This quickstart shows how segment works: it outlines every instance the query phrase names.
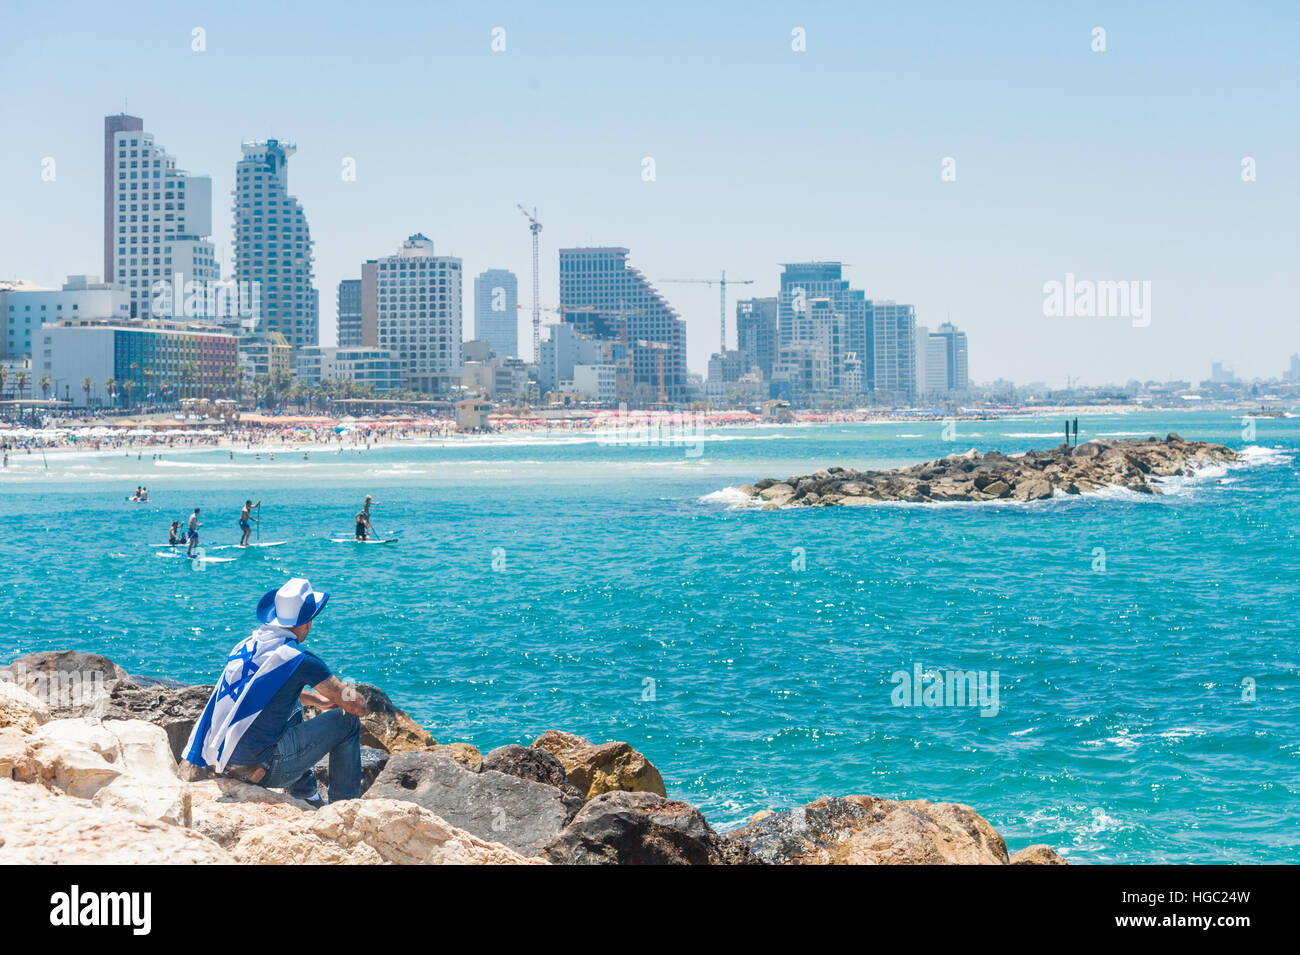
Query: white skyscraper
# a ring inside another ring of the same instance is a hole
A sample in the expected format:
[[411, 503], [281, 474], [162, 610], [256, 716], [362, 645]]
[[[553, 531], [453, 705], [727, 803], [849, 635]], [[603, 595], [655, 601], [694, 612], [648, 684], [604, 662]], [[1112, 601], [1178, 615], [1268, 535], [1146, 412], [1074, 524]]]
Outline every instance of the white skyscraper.
[[403, 363], [409, 388], [432, 394], [443, 394], [458, 381], [462, 359], [462, 263], [459, 258], [435, 255], [433, 241], [418, 233], [409, 237], [395, 255], [365, 262], [362, 267], [362, 344], [394, 352]]
[[294, 355], [300, 347], [319, 344], [318, 292], [314, 286], [312, 240], [300, 202], [288, 192], [287, 159], [297, 151], [293, 145], [271, 139], [242, 143], [243, 158], [237, 163], [234, 214], [235, 278], [240, 282], [256, 283], [260, 293], [260, 320], [255, 322], [254, 334], [263, 341], [278, 332], [284, 336]]
[[[152, 133], [139, 129], [114, 128], [105, 130], [112, 141], [106, 166], [106, 199], [112, 207], [111, 235], [106, 237], [106, 250], [111, 241], [113, 274], [104, 277], [126, 290], [134, 317], [151, 317], [151, 305], [156, 296], [155, 282], [208, 282], [219, 278], [211, 241], [211, 178], [191, 175], [176, 168], [175, 160], [156, 144]], [[160, 298], [170, 303], [171, 295]]]

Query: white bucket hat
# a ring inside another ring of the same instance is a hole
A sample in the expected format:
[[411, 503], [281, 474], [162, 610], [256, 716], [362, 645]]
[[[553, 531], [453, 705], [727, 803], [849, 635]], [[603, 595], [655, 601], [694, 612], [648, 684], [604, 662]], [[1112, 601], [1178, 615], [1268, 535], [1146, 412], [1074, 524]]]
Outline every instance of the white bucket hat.
[[304, 578], [293, 578], [277, 590], [268, 591], [259, 602], [257, 609], [257, 618], [262, 622], [291, 628], [309, 622], [323, 610], [330, 597], [329, 592], [317, 592], [313, 590], [309, 581]]

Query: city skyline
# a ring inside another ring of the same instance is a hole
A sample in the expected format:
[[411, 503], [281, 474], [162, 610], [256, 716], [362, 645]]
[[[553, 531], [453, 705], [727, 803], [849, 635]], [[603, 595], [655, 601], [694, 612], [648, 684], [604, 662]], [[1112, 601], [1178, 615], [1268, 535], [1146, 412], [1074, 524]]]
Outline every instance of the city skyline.
[[[557, 306], [560, 247], [622, 246], [687, 322], [688, 368], [702, 373], [717, 342], [717, 288], [661, 284], [664, 276], [747, 278], [757, 283], [729, 295], [729, 323], [736, 299], [776, 295], [781, 262], [833, 259], [869, 298], [914, 304], [917, 324], [933, 329], [949, 319], [971, 335], [971, 378], [1045, 382], [1203, 379], [1213, 359], [1246, 378], [1279, 376], [1300, 344], [1287, 281], [1295, 249], [1297, 134], [1281, 119], [1294, 113], [1295, 66], [1284, 41], [1296, 13], [1281, 4], [1264, 6], [1269, 31], [1206, 5], [1135, 12], [1104, 3], [1084, 14], [1023, 9], [986, 23], [950, 4], [936, 17], [905, 10], [876, 15], [805, 10], [691, 11], [679, 19], [618, 10], [600, 21], [576, 9], [555, 14], [507, 4], [488, 10], [403, 11], [413, 38], [400, 40], [362, 18], [270, 11], [258, 34], [235, 28], [241, 12], [196, 11], [184, 21], [122, 26], [114, 14], [88, 7], [65, 23], [18, 6], [0, 47], [15, 76], [41, 69], [42, 83], [2, 103], [10, 142], [0, 162], [10, 229], [0, 233], [0, 274], [57, 288], [67, 275], [99, 272], [103, 235], [89, 212], [104, 205], [99, 160], [104, 116], [126, 109], [191, 176], [212, 177], [212, 239], [224, 278], [235, 274], [228, 197], [242, 140], [295, 141], [294, 189], [312, 225], [323, 344], [335, 341], [334, 290], [398, 237], [424, 231], [473, 275], [497, 266], [529, 278], [529, 235], [515, 204], [537, 205], [542, 231], [542, 306]], [[1119, 318], [1046, 318], [1043, 285], [1069, 276], [1096, 282], [1151, 282], [1151, 317], [1143, 328]], [[281, 64], [291, 70], [334, 48], [370, 64], [362, 74], [316, 72], [299, 97], [256, 97], [257, 77], [233, 66], [266, 53], [277, 35], [290, 35]], [[430, 48], [427, 67], [436, 104], [407, 84], [390, 83]], [[125, 75], [112, 58], [129, 42], [149, 51], [158, 69]], [[31, 58], [55, 29], [68, 66], [50, 73]], [[520, 300], [519, 341], [531, 340], [527, 291]], [[1208, 89], [1232, 106], [1212, 115], [1199, 108]], [[1089, 48], [1097, 25], [1107, 29], [1104, 53]], [[582, 82], [592, 69], [610, 71], [607, 84]], [[505, 49], [494, 53], [492, 30], [503, 25]], [[1256, 181], [1243, 180], [1244, 159], [1257, 163]], [[806, 50], [791, 48], [794, 29], [805, 30]], [[956, 181], [943, 181], [944, 159], [953, 159]]]

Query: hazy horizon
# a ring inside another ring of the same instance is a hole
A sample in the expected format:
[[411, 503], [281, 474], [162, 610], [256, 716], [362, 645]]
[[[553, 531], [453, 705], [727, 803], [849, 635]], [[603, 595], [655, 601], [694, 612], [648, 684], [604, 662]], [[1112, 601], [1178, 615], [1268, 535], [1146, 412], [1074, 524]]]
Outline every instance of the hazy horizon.
[[[56, 286], [69, 274], [102, 272], [103, 116], [122, 111], [138, 116], [183, 170], [213, 177], [213, 238], [224, 276], [231, 275], [231, 191], [242, 139], [278, 138], [297, 144], [288, 172], [314, 237], [323, 344], [333, 343], [336, 285], [419, 231], [463, 261], [467, 280], [488, 268], [508, 268], [520, 278], [520, 349], [530, 353], [531, 264], [528, 224], [515, 205], [536, 206], [542, 224], [542, 306], [557, 305], [558, 248], [618, 244], [688, 321], [688, 366], [701, 373], [717, 344], [717, 286], [666, 284], [664, 278], [754, 279], [728, 289], [729, 346], [735, 347], [735, 299], [776, 293], [781, 262], [832, 259], [869, 297], [915, 304], [920, 326], [951, 320], [969, 334], [972, 380], [1112, 382], [1206, 378], [1215, 359], [1245, 378], [1279, 376], [1300, 346], [1300, 326], [1289, 291], [1298, 250], [1296, 7], [1275, 2], [1228, 9], [1200, 2], [1135, 11], [1115, 2], [1048, 11], [1026, 2], [987, 12], [945, 2], [866, 12], [827, 5], [728, 4], [712, 10], [668, 2], [634, 10], [579, 3], [559, 12], [517, 3], [353, 7], [330, 3], [288, 12], [242, 2], [180, 11], [145, 4], [48, 6], [9, 2], [0, 48], [7, 86], [0, 107], [7, 138], [0, 162], [6, 225], [0, 232], [0, 276]], [[1150, 320], [1044, 317], [1044, 282], [1077, 280], [1150, 282]], [[465, 336], [473, 332], [472, 281], [462, 299]], [[1093, 52], [1093, 28], [1105, 28], [1106, 52]], [[942, 179], [945, 158], [955, 159], [956, 182]], [[1244, 158], [1253, 159], [1257, 180], [1242, 181]], [[806, 51], [792, 50], [794, 29], [804, 30]], [[346, 159], [355, 160], [355, 182], [340, 176]], [[504, 28], [505, 51], [492, 50], [496, 27]], [[655, 181], [643, 179], [644, 158], [654, 158]], [[54, 159], [55, 180], [41, 179], [45, 159]], [[198, 27], [207, 49], [192, 49]]]

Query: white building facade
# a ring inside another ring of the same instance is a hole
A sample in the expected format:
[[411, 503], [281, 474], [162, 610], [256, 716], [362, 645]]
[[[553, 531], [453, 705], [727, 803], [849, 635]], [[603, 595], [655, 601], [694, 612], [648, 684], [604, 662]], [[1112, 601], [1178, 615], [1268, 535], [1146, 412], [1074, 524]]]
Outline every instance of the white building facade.
[[233, 214], [236, 280], [255, 284], [259, 292], [260, 315], [256, 317], [254, 334], [261, 337], [277, 332], [283, 335], [295, 355], [301, 347], [319, 345], [319, 300], [314, 283], [312, 238], [300, 201], [288, 193], [287, 160], [297, 151], [293, 145], [272, 139], [242, 143], [242, 159], [237, 163]]
[[434, 242], [420, 233], [410, 236], [395, 255], [365, 262], [362, 268], [362, 331], [364, 344], [394, 353], [403, 363], [408, 388], [430, 394], [444, 394], [459, 383], [462, 360], [462, 261], [456, 257], [435, 255]]
[[97, 276], [74, 275], [69, 277], [60, 289], [48, 289], [23, 282], [0, 282], [0, 321], [4, 322], [0, 341], [0, 355], [7, 358], [32, 355], [33, 337], [38, 334], [43, 324], [74, 318], [117, 320], [130, 319], [130, 300], [126, 291], [108, 283], [100, 282]]
[[176, 167], [176, 163], [147, 131], [130, 129], [112, 132], [112, 169], [106, 168], [106, 176], [112, 176], [112, 219], [106, 245], [112, 242], [114, 274], [103, 279], [122, 287], [128, 295], [132, 317], [149, 318], [158, 283], [172, 283], [179, 274], [184, 282], [208, 283], [220, 277], [210, 237], [212, 229], [212, 182], [208, 176], [192, 176]]

